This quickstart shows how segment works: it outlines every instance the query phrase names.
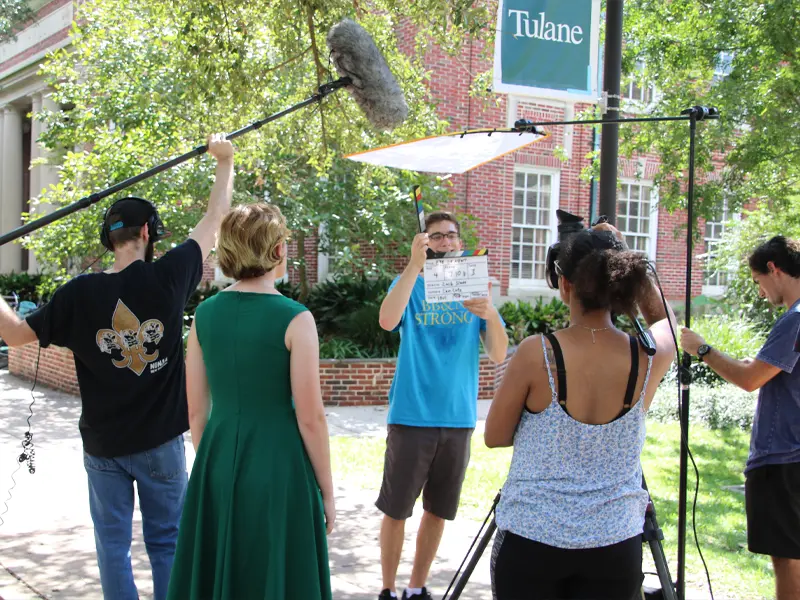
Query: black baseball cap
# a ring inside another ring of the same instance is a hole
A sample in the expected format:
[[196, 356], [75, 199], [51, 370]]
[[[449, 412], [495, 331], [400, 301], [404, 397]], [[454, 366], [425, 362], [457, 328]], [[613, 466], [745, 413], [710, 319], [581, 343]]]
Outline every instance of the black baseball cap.
[[105, 221], [108, 233], [124, 228], [133, 227], [140, 227], [148, 223], [151, 217], [155, 216], [155, 233], [153, 241], [155, 241], [169, 237], [172, 233], [165, 229], [153, 204], [144, 199], [136, 197], [128, 197], [115, 202], [109, 209]]

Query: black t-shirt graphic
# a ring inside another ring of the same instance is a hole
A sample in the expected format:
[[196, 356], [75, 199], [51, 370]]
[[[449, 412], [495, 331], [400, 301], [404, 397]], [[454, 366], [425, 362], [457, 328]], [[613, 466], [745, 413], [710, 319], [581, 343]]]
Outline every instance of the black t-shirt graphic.
[[115, 457], [151, 449], [186, 431], [188, 422], [183, 344], [183, 315], [186, 303], [202, 277], [203, 258], [199, 245], [191, 238], [151, 264], [138, 260], [119, 273], [96, 273], [78, 276], [57, 291], [50, 302], [26, 318], [27, 322], [37, 335], [42, 348], [53, 344], [70, 349], [74, 354], [77, 377], [82, 399], [82, 412], [79, 425], [85, 451], [92, 456]]

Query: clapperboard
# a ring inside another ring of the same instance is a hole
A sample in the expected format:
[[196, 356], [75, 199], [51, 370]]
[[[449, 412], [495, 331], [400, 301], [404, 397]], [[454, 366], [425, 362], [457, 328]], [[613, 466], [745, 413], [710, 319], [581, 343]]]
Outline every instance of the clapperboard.
[[[488, 249], [458, 251], [443, 253], [436, 253], [428, 249], [423, 275], [425, 284], [426, 302], [431, 303], [440, 303], [455, 302], [478, 298], [489, 298]], [[422, 194], [420, 186], [414, 186], [411, 195], [414, 205], [420, 233], [425, 232], [425, 216], [422, 204]]]
[[430, 303], [460, 302], [465, 300], [489, 297], [488, 250], [481, 250], [450, 252], [441, 257], [429, 258], [425, 261], [424, 274], [426, 301]]

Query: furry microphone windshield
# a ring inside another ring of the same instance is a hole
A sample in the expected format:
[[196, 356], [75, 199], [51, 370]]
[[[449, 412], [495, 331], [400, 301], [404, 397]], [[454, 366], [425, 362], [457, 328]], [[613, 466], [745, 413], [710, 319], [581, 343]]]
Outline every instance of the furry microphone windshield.
[[361, 26], [349, 19], [345, 19], [329, 30], [327, 42], [331, 54], [331, 58], [340, 76], [350, 78], [351, 83], [347, 88], [370, 122], [378, 129], [390, 130], [404, 122], [408, 114], [408, 109], [403, 93], [379, 50], [370, 36]]

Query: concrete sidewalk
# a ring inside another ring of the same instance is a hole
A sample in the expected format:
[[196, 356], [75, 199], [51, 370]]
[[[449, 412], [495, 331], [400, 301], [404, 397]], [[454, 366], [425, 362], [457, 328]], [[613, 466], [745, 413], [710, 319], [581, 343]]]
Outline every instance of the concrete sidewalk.
[[[4, 521], [0, 526], [0, 596], [3, 600], [54, 599], [102, 599], [96, 563], [93, 532], [88, 506], [88, 493], [77, 424], [80, 413], [80, 401], [76, 397], [42, 388], [35, 390], [34, 416], [31, 420], [36, 452], [36, 473], [31, 475], [15, 461], [21, 450], [20, 442], [27, 428], [28, 406], [31, 401], [30, 384], [0, 371], [0, 518]], [[339, 488], [337, 492], [337, 526], [329, 541], [334, 598], [345, 600], [374, 600], [380, 590], [380, 568], [378, 538], [381, 515], [374, 506], [375, 494]], [[438, 559], [432, 567], [430, 585], [439, 597], [443, 594], [478, 529], [479, 523], [457, 521], [446, 528]], [[331, 435], [385, 435], [386, 408], [380, 407], [332, 408], [327, 411]], [[134, 538], [132, 557], [135, 577], [142, 599], [153, 597], [147, 558], [142, 538], [138, 504], [134, 514]], [[467, 597], [482, 600], [491, 598], [487, 551], [469, 584]], [[408, 521], [405, 551], [398, 575], [398, 585], [405, 585], [410, 575], [419, 513]], [[187, 462], [193, 463], [194, 452], [187, 435]], [[11, 497], [6, 504], [8, 488], [12, 486]]]
[[[30, 383], [10, 376], [6, 371], [0, 371], [0, 520], [0, 600], [64, 599], [77, 600], [102, 599], [96, 562], [93, 531], [89, 513], [86, 477], [82, 462], [82, 447], [77, 424], [80, 413], [80, 398], [46, 389], [35, 390], [34, 416], [31, 421], [36, 451], [36, 473], [32, 476], [24, 466], [11, 475], [19, 466], [20, 442], [27, 428], [28, 406], [31, 401]], [[376, 492], [337, 488], [337, 525], [329, 540], [333, 593], [335, 600], [376, 600], [381, 579], [378, 537], [381, 515], [374, 505]], [[429, 585], [435, 598], [441, 598], [478, 532], [481, 523], [462, 519], [447, 524], [437, 558], [432, 567]], [[386, 407], [332, 407], [326, 410], [332, 436], [385, 436]], [[137, 505], [134, 515], [132, 558], [135, 577], [142, 600], [153, 596], [147, 557], [142, 539], [140, 514]], [[472, 600], [490, 600], [489, 547], [483, 554], [461, 597]], [[421, 510], [407, 522], [405, 546], [397, 580], [400, 589], [408, 582]], [[489, 402], [480, 402], [477, 433], [481, 433]], [[187, 461], [191, 465], [195, 455], [187, 436]], [[693, 600], [708, 597], [702, 593], [686, 595]], [[9, 501], [7, 491], [14, 484]]]

